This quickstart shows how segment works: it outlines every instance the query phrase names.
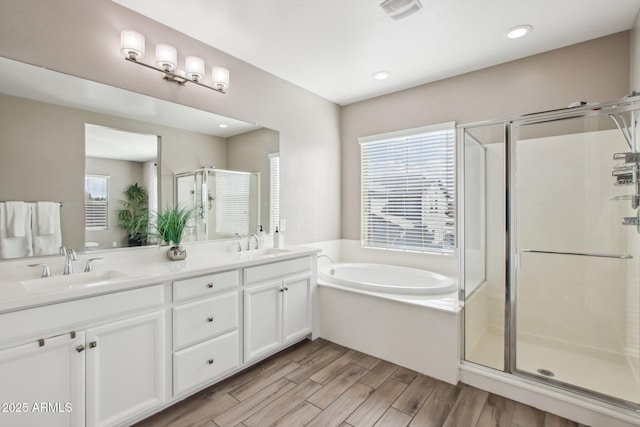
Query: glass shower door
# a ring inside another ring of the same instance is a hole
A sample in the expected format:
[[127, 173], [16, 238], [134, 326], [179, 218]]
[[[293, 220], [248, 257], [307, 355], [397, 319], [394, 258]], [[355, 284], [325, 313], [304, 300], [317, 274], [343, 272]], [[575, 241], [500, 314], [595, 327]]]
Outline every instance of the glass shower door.
[[513, 122], [510, 150], [511, 180], [511, 273], [512, 301], [511, 334], [512, 348], [510, 363], [513, 372], [604, 399], [619, 402], [640, 403], [640, 391], [638, 379], [638, 298], [640, 239], [637, 225], [623, 225], [638, 217], [635, 181], [637, 162], [626, 163], [624, 154], [633, 151], [609, 114], [598, 116], [573, 118], [537, 123]]

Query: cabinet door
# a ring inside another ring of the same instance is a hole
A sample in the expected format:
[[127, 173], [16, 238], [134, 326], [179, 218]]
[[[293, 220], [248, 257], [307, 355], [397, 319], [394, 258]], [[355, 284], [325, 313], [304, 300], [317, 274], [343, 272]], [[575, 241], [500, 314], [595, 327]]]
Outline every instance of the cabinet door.
[[92, 426], [109, 426], [118, 424], [136, 414], [160, 405], [165, 401], [166, 388], [165, 375], [165, 329], [164, 312], [160, 311], [86, 330], [87, 354], [87, 425]]
[[68, 333], [0, 351], [0, 425], [13, 426], [84, 426], [84, 391], [85, 353], [83, 352], [84, 334], [78, 332], [74, 338]]
[[284, 343], [303, 337], [311, 332], [311, 275], [304, 275], [284, 280], [283, 285], [284, 292], [283, 307], [283, 321]]
[[281, 331], [282, 321], [282, 282], [279, 280], [249, 287], [244, 290], [244, 361], [246, 362], [278, 347], [282, 341]]

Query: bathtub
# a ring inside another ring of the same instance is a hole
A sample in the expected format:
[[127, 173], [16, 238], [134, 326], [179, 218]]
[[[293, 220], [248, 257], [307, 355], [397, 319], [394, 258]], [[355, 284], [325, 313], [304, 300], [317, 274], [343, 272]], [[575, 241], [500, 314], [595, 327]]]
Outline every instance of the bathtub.
[[318, 267], [317, 298], [319, 317], [319, 336], [334, 342], [455, 385], [459, 378], [460, 342], [459, 337], [461, 310], [458, 300], [456, 279], [424, 270], [381, 264], [357, 263], [338, 263]]
[[381, 264], [357, 263], [338, 263], [324, 266], [319, 269], [320, 279], [330, 283], [363, 290], [398, 295], [439, 295], [457, 291], [457, 281], [450, 277], [424, 270], [412, 268]]

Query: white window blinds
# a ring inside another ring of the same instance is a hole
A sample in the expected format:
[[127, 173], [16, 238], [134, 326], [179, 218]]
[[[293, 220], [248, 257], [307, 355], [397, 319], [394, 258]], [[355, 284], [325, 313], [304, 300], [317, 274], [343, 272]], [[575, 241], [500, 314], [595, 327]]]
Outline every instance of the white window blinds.
[[270, 219], [269, 232], [272, 233], [275, 231], [275, 226], [279, 225], [280, 219], [280, 160], [279, 153], [269, 153], [270, 171]]
[[108, 229], [108, 206], [109, 184], [109, 176], [86, 175], [85, 178], [85, 227], [88, 229]]
[[449, 254], [455, 250], [455, 123], [447, 123], [414, 130], [371, 137], [361, 139], [361, 238], [363, 247]]
[[223, 234], [233, 235], [234, 233], [249, 234], [249, 214], [250, 174], [224, 171], [216, 171], [215, 176], [216, 208], [216, 232]]

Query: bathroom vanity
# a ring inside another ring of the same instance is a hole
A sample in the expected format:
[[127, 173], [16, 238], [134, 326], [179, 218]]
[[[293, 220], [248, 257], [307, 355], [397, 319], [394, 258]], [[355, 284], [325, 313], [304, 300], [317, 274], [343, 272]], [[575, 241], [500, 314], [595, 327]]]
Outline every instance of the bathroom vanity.
[[173, 263], [163, 260], [164, 253], [156, 248], [142, 248], [135, 252], [104, 254], [105, 260], [93, 274], [81, 273], [63, 276], [44, 278], [33, 277], [33, 272], [20, 261], [0, 264], [0, 376], [3, 380], [0, 386], [0, 420], [14, 426], [100, 426], [127, 425], [142, 419], [312, 334], [312, 301], [316, 280], [316, 249], [294, 248], [237, 253], [216, 249], [215, 243], [191, 247], [188, 260]]

